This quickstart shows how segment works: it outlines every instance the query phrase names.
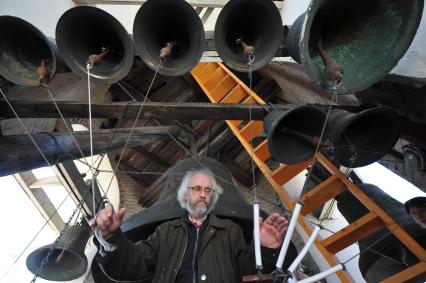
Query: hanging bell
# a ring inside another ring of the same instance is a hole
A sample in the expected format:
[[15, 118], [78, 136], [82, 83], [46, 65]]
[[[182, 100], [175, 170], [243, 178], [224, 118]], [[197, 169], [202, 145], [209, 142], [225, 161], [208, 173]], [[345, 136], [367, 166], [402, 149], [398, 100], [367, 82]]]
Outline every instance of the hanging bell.
[[264, 120], [264, 130], [268, 137], [268, 144], [272, 157], [277, 161], [284, 164], [293, 164], [305, 161], [313, 157], [318, 144], [321, 131], [324, 126], [325, 118], [325, 113], [321, 110], [314, 107], [306, 106], [293, 107], [287, 110], [274, 110], [267, 115]]
[[248, 72], [249, 68], [248, 61], [250, 60], [246, 51], [248, 48], [254, 48], [253, 58], [254, 60], [251, 65], [251, 70], [255, 71], [266, 65], [273, 58], [277, 51], [281, 42], [283, 33], [281, 16], [273, 1], [267, 0], [230, 0], [224, 7], [220, 13], [216, 22], [214, 35], [216, 50], [223, 61], [231, 68], [237, 71], [244, 72]]
[[49, 39], [37, 28], [25, 20], [11, 16], [0, 16], [0, 74], [2, 76], [13, 83], [24, 86], [39, 86], [41, 82], [46, 83], [53, 79], [56, 73], [58, 61], [57, 49], [53, 39]]
[[[327, 70], [334, 69], [333, 64], [342, 67], [343, 77], [337, 89], [337, 94], [345, 94], [357, 92], [367, 88], [381, 79], [392, 70], [409, 47], [415, 35], [422, 16], [424, 1], [420, 0], [407, 1], [403, 0], [348, 0], [344, 1], [336, 0], [313, 0], [306, 12], [295, 21], [290, 30], [288, 41], [289, 54], [297, 61], [303, 64], [311, 80], [324, 89], [328, 90], [336, 83], [330, 80], [329, 71], [325, 72], [324, 55], [330, 59]], [[325, 52], [320, 52], [319, 45]]]
[[[52, 281], [69, 281], [81, 277], [87, 270], [88, 262], [84, 252], [87, 242], [90, 236], [90, 232], [87, 227], [80, 225], [75, 225], [67, 228], [55, 246], [53, 246], [54, 244], [44, 246], [34, 251], [27, 257], [26, 262], [27, 268], [33, 273], [44, 279]], [[44, 265], [43, 261], [53, 245], [52, 253]]]
[[[204, 42], [205, 38], [203, 25], [200, 18], [190, 4], [183, 0], [147, 0], [141, 7], [134, 18], [133, 34], [136, 52], [148, 67], [155, 71], [158, 69], [159, 74], [170, 76], [179, 76], [188, 72], [200, 61], [204, 48]], [[159, 68], [160, 60], [164, 61]]]
[[87, 77], [87, 65], [89, 62], [92, 67], [90, 71], [93, 81], [100, 83], [110, 84], [118, 81], [125, 77], [130, 71], [133, 65], [134, 55], [133, 45], [131, 39], [126, 30], [116, 18], [99, 8], [87, 6], [79, 6], [70, 9], [63, 14], [59, 20], [56, 27], [56, 39], [59, 51], [61, 56], [70, 69], [82, 76]]
[[399, 120], [396, 113], [392, 109], [381, 107], [377, 107], [356, 113], [352, 113], [348, 111], [339, 109], [335, 109], [331, 112], [328, 124], [328, 129], [333, 149], [335, 160], [343, 166], [350, 168], [365, 166], [378, 160], [386, 154], [393, 146], [399, 137]]

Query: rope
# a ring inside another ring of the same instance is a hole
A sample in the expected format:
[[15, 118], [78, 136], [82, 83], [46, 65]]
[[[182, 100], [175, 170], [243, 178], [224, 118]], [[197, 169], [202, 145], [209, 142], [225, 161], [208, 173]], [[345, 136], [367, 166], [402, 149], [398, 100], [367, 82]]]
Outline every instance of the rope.
[[[158, 71], [164, 60], [160, 60], [160, 63], [159, 63], [155, 72], [153, 78], [150, 83], [147, 93], [140, 107], [129, 134], [127, 137], [125, 144], [120, 154], [119, 158], [115, 167], [113, 171], [114, 174], [112, 176], [110, 180], [106, 190], [105, 195], [107, 195], [113, 180], [115, 176], [115, 172], [116, 172], [121, 161], [128, 144], [133, 133], [140, 116], [145, 103], [147, 100], [152, 87], [156, 77], [158, 73]], [[96, 217], [96, 216], [99, 211], [95, 211], [97, 212], [93, 215]]]
[[[88, 61], [87, 66], [87, 71], [88, 91], [88, 96], [89, 116], [89, 128], [90, 146], [91, 164], [93, 168], [93, 141], [92, 122], [91, 101], [91, 85], [90, 74], [90, 70], [93, 66]], [[93, 212], [93, 216], [97, 215], [96, 214], [96, 208], [95, 210], [96, 205], [95, 196], [94, 178], [94, 174], [93, 170], [91, 171], [92, 175], [91, 184], [92, 192]]]

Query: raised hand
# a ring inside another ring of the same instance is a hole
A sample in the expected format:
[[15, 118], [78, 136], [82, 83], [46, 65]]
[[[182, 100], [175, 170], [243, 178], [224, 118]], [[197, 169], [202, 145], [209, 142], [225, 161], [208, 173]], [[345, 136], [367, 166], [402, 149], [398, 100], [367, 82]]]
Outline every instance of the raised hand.
[[100, 210], [96, 217], [90, 221], [90, 225], [99, 229], [105, 239], [109, 237], [112, 233], [119, 229], [123, 219], [126, 210], [124, 207], [119, 209], [119, 210], [116, 214], [111, 204], [107, 203], [104, 209]]
[[286, 232], [288, 227], [288, 221], [282, 216], [277, 213], [270, 215], [266, 220], [260, 219], [260, 242], [262, 246], [269, 248], [279, 248], [282, 243]]

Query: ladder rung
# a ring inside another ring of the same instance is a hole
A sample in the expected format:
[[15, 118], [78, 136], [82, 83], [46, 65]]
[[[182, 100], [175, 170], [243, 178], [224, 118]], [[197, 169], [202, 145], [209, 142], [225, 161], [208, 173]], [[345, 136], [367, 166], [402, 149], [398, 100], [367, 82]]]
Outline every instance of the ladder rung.
[[210, 76], [205, 82], [204, 85], [205, 89], [210, 92], [213, 92], [227, 75], [227, 73], [221, 68], [217, 68]]
[[191, 71], [192, 75], [194, 76], [198, 76], [202, 71], [208, 64], [206, 63], [200, 63], [196, 65]]
[[[411, 282], [424, 282], [424, 281], [426, 277], [426, 262], [421, 262], [409, 267], [402, 271], [380, 282], [383, 283], [390, 283]], [[414, 281], [410, 280], [414, 279]]]
[[211, 95], [211, 99], [215, 102], [220, 102], [224, 96], [226, 96], [230, 90], [234, 88], [236, 84], [232, 77], [228, 75], [227, 74], [212, 92]]
[[200, 84], [204, 86], [204, 84], [208, 79], [214, 71], [220, 68], [217, 64], [207, 64], [207, 65], [201, 72], [198, 76], [199, 85]]
[[240, 85], [236, 85], [222, 100], [221, 103], [239, 103], [246, 95], [246, 93]]
[[306, 215], [312, 212], [316, 208], [325, 203], [329, 200], [333, 198], [342, 192], [347, 188], [336, 175], [333, 175], [318, 185], [313, 189], [309, 192], [300, 197], [304, 204], [301, 211], [301, 215]]
[[279, 184], [282, 186], [283, 185], [289, 181], [301, 172], [310, 164], [311, 160], [309, 160], [304, 162], [295, 164], [287, 165], [289, 164], [281, 164], [272, 174], [273, 179]]
[[360, 218], [322, 241], [323, 246], [332, 253], [336, 253], [366, 237], [376, 232], [385, 226], [384, 224], [378, 215], [374, 212], [369, 212], [369, 213]]
[[236, 127], [237, 127], [244, 121], [240, 120], [229, 120], [227, 121], [231, 123]]
[[268, 142], [266, 138], [262, 143], [257, 146], [254, 151], [255, 155], [262, 161], [264, 161], [268, 159], [271, 155], [271, 154], [268, 147]]
[[[256, 103], [254, 99], [252, 97], [248, 97], [242, 101], [242, 103], [253, 104], [255, 104]], [[240, 120], [234, 120], [230, 122], [234, 123], [232, 124], [235, 125], [237, 127], [244, 121]], [[250, 116], [248, 116], [247, 118], [249, 121]], [[245, 129], [243, 128], [241, 131], [242, 131]], [[245, 95], [246, 95], [245, 91], [244, 94]]]
[[259, 133], [263, 132], [263, 121], [250, 121], [240, 131], [242, 138], [249, 142], [255, 138]]
[[243, 103], [250, 104], [255, 104], [257, 103], [253, 96], [248, 96], [243, 102]]

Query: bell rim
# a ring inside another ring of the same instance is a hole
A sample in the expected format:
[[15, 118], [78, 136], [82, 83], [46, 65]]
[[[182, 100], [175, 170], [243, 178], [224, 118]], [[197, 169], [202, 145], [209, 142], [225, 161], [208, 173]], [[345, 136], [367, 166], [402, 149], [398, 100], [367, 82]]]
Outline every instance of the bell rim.
[[[338, 135], [333, 136], [332, 139], [333, 145], [337, 141], [341, 140], [346, 130], [354, 123], [358, 121], [367, 117], [372, 114], [380, 114], [381, 111], [384, 114], [389, 118], [394, 119], [393, 127], [391, 127], [392, 131], [392, 137], [388, 139], [388, 147], [395, 144], [399, 137], [400, 123], [396, 112], [390, 108], [386, 107], [380, 107], [380, 106], [361, 111], [357, 113], [354, 113], [349, 111], [343, 110], [353, 115], [351, 118], [346, 120], [343, 124], [340, 131], [338, 131]], [[341, 150], [334, 150], [335, 158], [338, 163], [343, 166], [350, 168], [354, 168], [366, 166], [373, 163], [377, 161], [366, 161], [349, 163], [342, 157]], [[380, 155], [379, 159], [384, 156], [386, 152]]]
[[[81, 254], [76, 252], [72, 250], [67, 250], [67, 253], [68, 252], [82, 261], [83, 265], [80, 267], [87, 266], [84, 268], [80, 268], [78, 271], [78, 276], [76, 277], [65, 277], [60, 280], [57, 278], [52, 277], [48, 276], [46, 278], [45, 274], [41, 273], [37, 276], [39, 277], [50, 281], [56, 280], [57, 281], [68, 281], [76, 279], [82, 276], [87, 271], [88, 261], [88, 260], [85, 254]], [[36, 267], [37, 266], [31, 264], [29, 260], [31, 256], [38, 256], [39, 254], [47, 252], [51, 247], [51, 245], [45, 245], [35, 250], [28, 255], [26, 261], [26, 265], [28, 270], [32, 272], [32, 273], [37, 272], [39, 267]], [[32, 267], [35, 267], [33, 271]]]
[[[3, 19], [9, 19], [22, 24], [30, 31], [36, 34], [45, 44], [48, 48], [52, 57], [52, 67], [49, 71], [49, 76], [48, 81], [50, 81], [55, 77], [57, 68], [58, 60], [58, 52], [51, 41], [49, 39], [42, 31], [35, 26], [29, 22], [19, 17], [8, 15], [0, 15], [0, 21]], [[10, 71], [1, 64], [0, 65], [0, 73], [4, 78], [13, 83], [18, 85], [25, 86], [39, 86], [40, 82], [37, 80], [22, 80], [18, 79], [14, 76], [9, 75]]]
[[[190, 62], [187, 67], [183, 68], [182, 67], [171, 69], [165, 69], [163, 64], [161, 68], [158, 68], [158, 73], [162, 75], [169, 76], [180, 76], [185, 74], [192, 70], [199, 62], [201, 60], [204, 50], [205, 33], [203, 24], [199, 16], [195, 11], [190, 4], [183, 0], [175, 0], [172, 2], [176, 3], [180, 2], [180, 8], [186, 11], [193, 16], [193, 20], [195, 20], [194, 26], [196, 26], [198, 30], [199, 38], [195, 40], [200, 42], [199, 48], [197, 49], [196, 54]], [[150, 54], [146, 47], [142, 42], [144, 41], [139, 37], [140, 31], [140, 26], [135, 24], [143, 19], [143, 14], [148, 12], [152, 5], [156, 5], [159, 3], [166, 4], [171, 2], [168, 0], [148, 0], [139, 8], [133, 21], [133, 34], [135, 51], [136, 55], [140, 57], [143, 62], [153, 71], [157, 71], [158, 65], [155, 64], [153, 58]]]
[[[273, 1], [268, 0], [264, 1], [252, 0], [229, 0], [222, 9], [222, 10], [219, 14], [215, 24], [215, 28], [214, 33], [215, 43], [216, 50], [219, 56], [227, 66], [236, 71], [246, 73], [250, 71], [248, 66], [241, 64], [235, 64], [231, 62], [225, 62], [228, 57], [227, 52], [228, 54], [227, 48], [223, 47], [226, 44], [216, 44], [216, 42], [220, 42], [222, 37], [220, 35], [224, 33], [223, 26], [219, 25], [223, 17], [227, 16], [228, 10], [233, 8], [233, 6], [237, 5], [241, 2], [256, 2], [261, 4], [265, 6], [270, 6], [271, 10], [275, 15], [270, 18], [275, 22], [277, 30], [279, 24], [281, 32], [283, 27], [281, 16]], [[268, 64], [274, 56], [279, 48], [282, 38], [278, 36], [276, 42], [274, 42], [270, 48], [270, 53], [261, 60], [266, 62], [258, 65], [254, 64], [251, 68], [251, 71], [256, 71], [262, 68]]]
[[[302, 64], [308, 75], [316, 85], [323, 89], [321, 86], [325, 81], [319, 73], [318, 69], [314, 67], [315, 64], [311, 61], [311, 57], [309, 53], [309, 46], [310, 30], [314, 19], [318, 11], [324, 3], [329, 0], [315, 0], [310, 2], [305, 14], [305, 19], [303, 24], [299, 46], [300, 59]], [[343, 83], [335, 89], [324, 89], [329, 92], [335, 92], [339, 95], [343, 95], [357, 92], [366, 89], [384, 77], [395, 67], [396, 67], [399, 61], [405, 54], [413, 41], [419, 27], [422, 17], [422, 12], [418, 12], [414, 26], [417, 27], [412, 29], [409, 38], [404, 45], [400, 46], [399, 51], [391, 51], [392, 60], [387, 60], [379, 65], [382, 67], [385, 66], [378, 75], [372, 76], [368, 79], [364, 79], [364, 82], [359, 84], [356, 86], [347, 87], [343, 88]], [[416, 0], [418, 10], [423, 12], [424, 4], [424, 0]], [[412, 12], [409, 17], [414, 16]]]
[[294, 159], [290, 161], [285, 162], [284, 159], [279, 160], [273, 156], [278, 155], [275, 149], [277, 147], [274, 142], [272, 138], [271, 138], [276, 128], [280, 123], [283, 117], [288, 115], [296, 111], [301, 111], [305, 110], [314, 111], [319, 114], [323, 114], [323, 119], [322, 124], [325, 122], [326, 114], [321, 110], [315, 107], [304, 105], [294, 107], [287, 110], [282, 111], [282, 113], [276, 117], [275, 121], [271, 122], [271, 127], [268, 131], [268, 147], [272, 157], [277, 161], [283, 164], [295, 164], [303, 162], [313, 157], [314, 153], [307, 153], [303, 155], [297, 155], [300, 157]]
[[118, 32], [118, 38], [122, 41], [124, 53], [123, 59], [121, 63], [123, 67], [116, 74], [104, 76], [90, 72], [92, 82], [103, 84], [112, 84], [118, 82], [129, 74], [133, 65], [135, 53], [133, 43], [131, 38], [124, 26], [111, 14], [99, 8], [91, 6], [77, 6], [69, 9], [62, 14], [56, 25], [55, 33], [59, 54], [66, 64], [72, 71], [80, 76], [87, 76], [86, 64], [81, 64], [71, 57], [65, 55], [68, 53], [63, 50], [69, 50], [65, 41], [63, 21], [68, 21], [73, 17], [77, 16], [72, 14], [79, 12], [82, 14], [87, 13], [95, 13], [95, 15], [109, 20], [115, 27]]

